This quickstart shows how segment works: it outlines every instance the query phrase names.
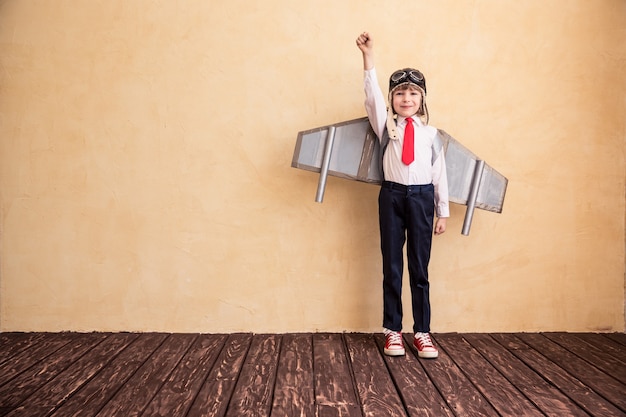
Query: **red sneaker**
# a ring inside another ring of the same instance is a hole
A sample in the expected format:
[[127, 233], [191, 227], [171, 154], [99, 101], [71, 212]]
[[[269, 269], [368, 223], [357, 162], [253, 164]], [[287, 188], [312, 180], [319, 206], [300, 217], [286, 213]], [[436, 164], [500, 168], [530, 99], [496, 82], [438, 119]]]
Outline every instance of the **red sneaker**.
[[401, 332], [387, 331], [385, 333], [385, 341], [384, 354], [390, 356], [401, 356], [405, 355], [405, 350], [404, 346]]
[[421, 358], [438, 358], [438, 350], [434, 346], [430, 337], [429, 333], [415, 333], [414, 344], [418, 352], [418, 356]]

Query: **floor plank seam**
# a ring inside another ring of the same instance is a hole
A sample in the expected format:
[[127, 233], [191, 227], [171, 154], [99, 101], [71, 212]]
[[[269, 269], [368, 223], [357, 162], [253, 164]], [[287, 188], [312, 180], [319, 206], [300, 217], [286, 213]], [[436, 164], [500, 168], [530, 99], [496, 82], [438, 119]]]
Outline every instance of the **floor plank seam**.
[[[516, 356], [521, 361], [533, 372], [543, 379], [548, 384], [570, 400], [582, 410], [589, 414], [586, 404], [582, 403], [567, 390], [564, 389], [552, 381], [538, 365], [534, 365], [523, 358], [514, 350], [510, 350], [512, 354]], [[522, 343], [535, 353], [540, 356], [567, 375], [572, 379], [576, 381], [605, 400], [610, 403], [610, 401], [601, 394], [586, 385], [577, 377], [547, 356], [539, 350], [518, 338], [519, 342]], [[538, 335], [545, 337], [544, 334], [539, 333]], [[550, 340], [547, 336], [546, 339]]]
[[346, 337], [346, 332], [342, 332], [341, 335], [343, 350], [350, 374], [352, 384], [356, 399], [358, 400], [361, 416], [365, 416], [365, 411], [363, 408], [363, 399], [360, 393], [358, 387], [357, 380], [353, 365], [353, 360]]
[[[389, 374], [390, 378], [404, 408], [405, 413], [409, 414], [409, 408], [407, 402], [399, 384], [397, 378], [392, 371], [388, 362], [385, 357], [384, 350], [384, 341], [382, 345], [381, 344], [379, 338], [373, 334], [372, 337], [375, 345], [387, 372]], [[411, 354], [408, 350], [406, 354]]]
[[[497, 409], [497, 405], [492, 403], [487, 396], [480, 387], [475, 384], [472, 377], [468, 374], [464, 368], [455, 358], [445, 347], [438, 343], [439, 349], [443, 350], [448, 357], [452, 362], [460, 371], [467, 380], [482, 397], [485, 402], [490, 405], [497, 414], [500, 414]], [[432, 337], [437, 343], [436, 335]], [[497, 368], [493, 368], [498, 372]]]
[[[531, 371], [537, 373], [534, 369], [527, 364], [519, 355], [519, 354], [515, 351], [519, 349], [514, 349], [506, 346], [494, 337], [493, 334], [489, 334], [489, 337], [496, 343], [515, 357], [522, 363]], [[518, 392], [531, 403], [535, 406], [535, 408], [545, 415], [540, 405], [523, 391], [518, 388]], [[496, 367], [499, 373], [513, 386], [517, 387], [516, 383], [509, 378]], [[519, 342], [525, 345], [529, 349], [533, 349], [526, 344], [514, 335], [513, 335]], [[488, 361], [484, 353], [477, 349], [481, 355]], [[542, 377], [542, 379], [546, 379]]]
[[234, 397], [236, 388], [238, 385], [242, 375], [242, 369], [244, 368], [245, 364], [249, 357], [250, 350], [252, 345], [252, 340], [254, 336], [254, 333], [245, 333], [248, 337], [248, 342], [246, 343], [246, 347], [244, 357], [236, 377], [233, 381], [232, 390], [229, 395], [227, 405], [226, 403], [225, 410], [227, 416], [229, 411], [231, 409], [233, 397]]
[[283, 351], [284, 346], [283, 341], [284, 343], [284, 334], [279, 335], [278, 346], [276, 357], [276, 364], [273, 377], [274, 383], [272, 387], [272, 391], [270, 395], [269, 402], [269, 414], [271, 417], [274, 407], [274, 401], [276, 393], [276, 382], [278, 379], [279, 364], [279, 360]]
[[221, 356], [225, 349], [228, 339], [227, 335], [222, 342], [219, 351], [215, 354], [213, 359], [210, 364], [207, 362], [207, 369], [197, 391], [195, 392], [192, 400], [190, 401], [186, 411], [185, 411], [184, 415], [187, 416], [193, 408], [196, 403], [199, 399], [200, 393], [202, 392], [202, 388], [207, 382], [212, 370]]
[[[613, 380], [616, 384], [625, 385], [612, 375], [609, 374], [594, 363], [572, 350], [567, 346], [550, 337], [545, 333], [539, 333], [545, 338], [573, 356], [583, 361], [588, 366], [600, 373], [606, 378]], [[558, 366], [565, 372], [597, 395], [623, 412], [626, 412], [626, 408], [617, 403], [605, 394], [592, 386], [590, 386], [578, 377], [560, 365], [555, 363]], [[568, 334], [572, 337], [577, 337], [573, 334]], [[578, 401], [571, 399], [575, 401], [578, 405]], [[557, 388], [562, 391], [558, 386]], [[565, 393], [563, 394], [567, 395], [569, 394]]]
[[[161, 341], [157, 345], [148, 355], [144, 357], [142, 362], [130, 373], [108, 397], [107, 401], [104, 401], [102, 405], [100, 406], [96, 415], [99, 415], [102, 411], [106, 409], [107, 405], [121, 392], [122, 392], [127, 383], [133, 379], [134, 377], [150, 359], [167, 341], [167, 337], [163, 337]], [[133, 342], [137, 341], [139, 339], [135, 339]]]
[[[194, 334], [194, 338], [190, 341], [188, 347], [184, 351], [180, 353], [180, 357], [172, 367], [169, 373], [163, 377], [158, 386], [158, 389], [154, 390], [149, 401], [146, 404], [139, 414], [139, 416], [144, 416], [145, 412], [149, 409], [149, 404], [156, 398], [159, 393], [174, 374], [179, 365], [186, 357], [186, 356], [190, 351], [199, 337], [199, 334]], [[171, 335], [168, 337], [172, 337]]]
[[[94, 373], [91, 377], [87, 379], [78, 387], [73, 392], [68, 395], [58, 404], [54, 408], [48, 415], [49, 416], [53, 415], [66, 404], [75, 396], [85, 387], [98, 376], [99, 372], [100, 372], [108, 366], [127, 348], [135, 341], [140, 337], [138, 335], [131, 340], [122, 348], [117, 351], [102, 367], [100, 371]], [[87, 355], [90, 351], [86, 351], [83, 356]], [[103, 344], [106, 339], [103, 339], [102, 342]], [[107, 338], [111, 336], [110, 334]]]

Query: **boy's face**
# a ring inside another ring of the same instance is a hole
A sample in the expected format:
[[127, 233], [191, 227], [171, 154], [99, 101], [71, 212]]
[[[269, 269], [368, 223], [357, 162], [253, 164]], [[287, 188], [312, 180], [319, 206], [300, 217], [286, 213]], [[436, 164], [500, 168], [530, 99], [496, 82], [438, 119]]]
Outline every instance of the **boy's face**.
[[393, 110], [400, 116], [405, 117], [411, 117], [419, 112], [422, 102], [422, 96], [421, 92], [418, 88], [410, 86], [400, 87], [393, 92], [392, 101]]

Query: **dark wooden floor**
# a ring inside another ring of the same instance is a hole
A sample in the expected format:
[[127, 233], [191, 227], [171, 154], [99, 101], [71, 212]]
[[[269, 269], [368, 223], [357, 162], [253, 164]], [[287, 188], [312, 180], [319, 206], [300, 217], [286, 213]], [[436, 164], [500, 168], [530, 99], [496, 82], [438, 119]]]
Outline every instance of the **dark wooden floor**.
[[133, 333], [1, 333], [0, 338], [0, 416], [189, 416], [376, 416], [624, 416], [626, 409], [626, 334], [578, 334], [556, 333], [528, 334], [437, 334], [433, 337], [441, 350], [437, 360], [419, 360], [411, 349], [405, 357], [387, 358], [382, 353], [383, 336], [376, 334], [233, 334], [228, 335]]

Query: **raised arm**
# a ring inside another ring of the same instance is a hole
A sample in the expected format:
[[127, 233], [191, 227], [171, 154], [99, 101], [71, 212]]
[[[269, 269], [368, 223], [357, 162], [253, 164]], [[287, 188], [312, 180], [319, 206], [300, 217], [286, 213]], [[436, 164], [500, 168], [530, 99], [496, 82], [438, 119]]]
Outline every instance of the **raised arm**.
[[361, 50], [363, 57], [363, 64], [364, 70], [369, 70], [374, 68], [373, 42], [371, 37], [368, 32], [362, 32], [356, 40], [356, 46]]
[[368, 32], [363, 32], [357, 37], [356, 42], [357, 47], [361, 50], [363, 58], [364, 76], [364, 88], [366, 97], [365, 104], [366, 111], [371, 125], [378, 138], [382, 139], [387, 117], [387, 109], [385, 100], [377, 80], [376, 71], [374, 67], [373, 41]]

